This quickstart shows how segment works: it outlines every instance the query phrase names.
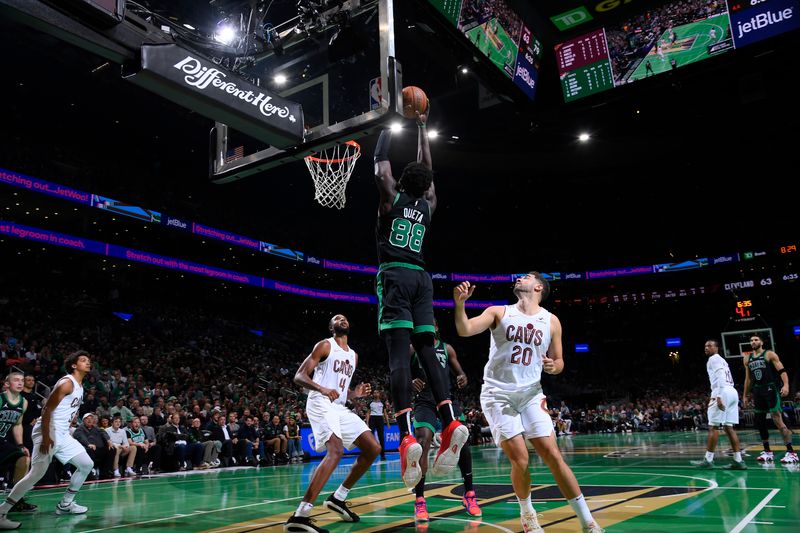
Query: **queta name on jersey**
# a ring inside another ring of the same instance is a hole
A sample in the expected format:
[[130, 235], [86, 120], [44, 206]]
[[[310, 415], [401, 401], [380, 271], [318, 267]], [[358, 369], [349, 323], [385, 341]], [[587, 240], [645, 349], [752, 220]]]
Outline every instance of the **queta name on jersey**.
[[407, 207], [403, 209], [404, 214], [404, 218], [418, 222], [423, 222], [423, 213], [418, 210], [411, 208]]

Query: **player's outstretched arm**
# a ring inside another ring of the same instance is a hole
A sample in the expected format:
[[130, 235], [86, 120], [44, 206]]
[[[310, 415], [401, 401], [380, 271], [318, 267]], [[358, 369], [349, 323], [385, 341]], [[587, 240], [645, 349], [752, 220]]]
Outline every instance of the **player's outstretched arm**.
[[485, 309], [481, 315], [472, 318], [468, 318], [465, 311], [465, 303], [473, 294], [475, 287], [468, 282], [463, 282], [454, 288], [453, 296], [455, 307], [455, 324], [459, 336], [466, 337], [476, 335], [490, 328], [494, 328], [502, 317], [503, 308], [499, 306], [492, 306]]
[[330, 343], [327, 339], [318, 342], [312, 351], [301, 364], [294, 377], [295, 384], [304, 388], [317, 391], [326, 396], [328, 396], [331, 401], [335, 401], [339, 396], [339, 392], [334, 389], [329, 389], [321, 386], [313, 381], [311, 377], [318, 364], [330, 355]]
[[[428, 112], [424, 114], [417, 113], [418, 137], [418, 150], [417, 161], [422, 163], [428, 168], [432, 170], [432, 160], [427, 129], [427, 121], [430, 108], [430, 104], [428, 104]], [[435, 183], [432, 181], [430, 186], [424, 196], [430, 207], [431, 215], [436, 210], [437, 204], [437, 198], [435, 188]]]
[[397, 193], [397, 183], [393, 176], [389, 159], [389, 150], [391, 142], [391, 130], [385, 129], [381, 131], [376, 147], [374, 158], [375, 167], [374, 168], [376, 184], [378, 188], [380, 196], [379, 210], [382, 214], [388, 212], [391, 208]]

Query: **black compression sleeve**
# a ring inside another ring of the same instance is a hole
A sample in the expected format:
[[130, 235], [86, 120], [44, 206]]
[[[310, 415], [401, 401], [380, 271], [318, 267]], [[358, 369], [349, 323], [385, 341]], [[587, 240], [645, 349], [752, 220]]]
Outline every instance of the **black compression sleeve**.
[[376, 147], [374, 157], [374, 162], [384, 161], [388, 161], [389, 159], [388, 155], [391, 141], [391, 131], [386, 129], [381, 131]]

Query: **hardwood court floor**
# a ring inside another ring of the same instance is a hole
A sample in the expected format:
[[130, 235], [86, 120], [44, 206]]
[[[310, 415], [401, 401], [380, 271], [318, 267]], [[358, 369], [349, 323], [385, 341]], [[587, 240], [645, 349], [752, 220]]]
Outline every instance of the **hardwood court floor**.
[[[578, 479], [595, 517], [610, 532], [668, 533], [739, 532], [796, 533], [800, 531], [800, 468], [765, 467], [755, 462], [759, 449], [754, 432], [741, 432], [743, 442], [748, 443], [747, 472], [720, 469], [730, 458], [718, 456], [715, 471], [694, 470], [687, 461], [702, 457], [705, 432], [674, 433], [575, 436], [559, 438], [559, 444]], [[294, 511], [317, 463], [263, 468], [238, 468], [87, 485], [76, 500], [90, 509], [86, 516], [60, 517], [51, 512], [64, 489], [39, 489], [28, 498], [42, 509], [33, 515], [17, 514], [11, 517], [23, 521], [22, 531], [169, 531], [235, 533], [256, 532], [282, 532], [281, 523]], [[432, 521], [422, 532], [521, 532], [517, 504], [510, 485], [508, 461], [497, 448], [473, 447], [475, 486], [484, 513], [481, 521], [470, 520], [460, 507], [461, 479], [431, 479], [426, 494]], [[398, 454], [389, 454], [387, 461], [374, 465], [349, 495], [354, 509], [363, 519], [355, 524], [340, 522], [320, 504], [343, 479], [353, 458], [344, 458], [312, 511], [319, 524], [333, 533], [414, 530], [412, 497], [400, 483]], [[531, 455], [534, 506], [541, 515], [540, 522], [548, 533], [580, 532], [580, 527], [572, 511], [556, 489], [548, 470], [535, 455]], [[782, 447], [775, 445], [776, 459], [783, 456]]]

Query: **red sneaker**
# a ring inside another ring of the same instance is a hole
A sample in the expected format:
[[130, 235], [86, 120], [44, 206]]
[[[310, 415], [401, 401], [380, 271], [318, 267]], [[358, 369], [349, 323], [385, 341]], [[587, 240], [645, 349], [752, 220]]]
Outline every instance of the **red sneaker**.
[[427, 510], [426, 501], [424, 497], [417, 497], [415, 504], [415, 521], [420, 522], [429, 522], [429, 514]]
[[474, 517], [478, 517], [482, 516], [482, 512], [477, 502], [476, 495], [474, 491], [469, 491], [464, 494], [462, 500], [462, 504], [469, 515]]
[[421, 478], [422, 474], [421, 468], [419, 464], [419, 460], [422, 454], [422, 447], [411, 434], [407, 434], [402, 440], [399, 449], [401, 461], [401, 475], [407, 488], [412, 489], [418, 484]]
[[469, 435], [468, 429], [457, 420], [453, 420], [442, 433], [440, 447], [432, 468], [432, 472], [437, 475], [444, 475], [448, 473], [457, 465], [463, 445], [467, 442]]

